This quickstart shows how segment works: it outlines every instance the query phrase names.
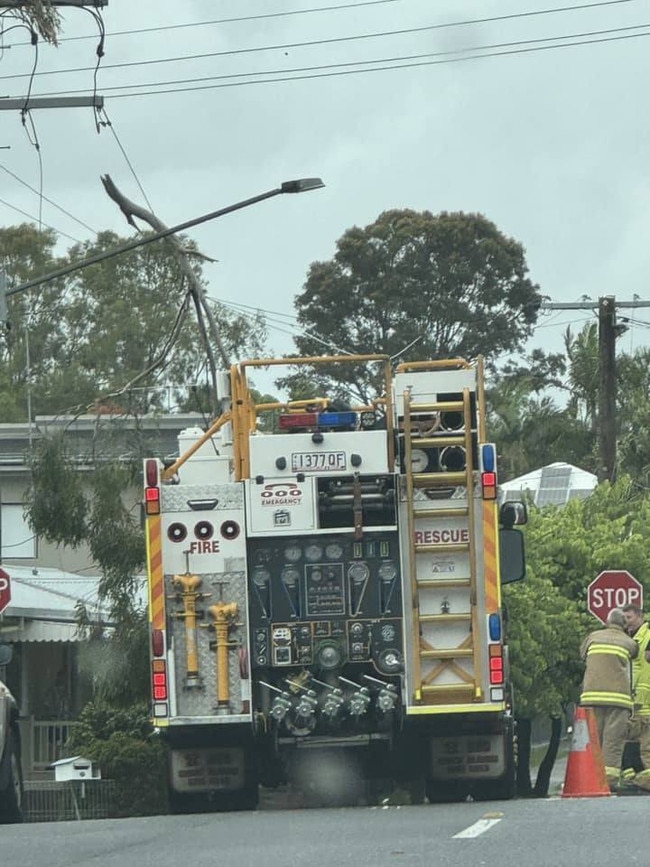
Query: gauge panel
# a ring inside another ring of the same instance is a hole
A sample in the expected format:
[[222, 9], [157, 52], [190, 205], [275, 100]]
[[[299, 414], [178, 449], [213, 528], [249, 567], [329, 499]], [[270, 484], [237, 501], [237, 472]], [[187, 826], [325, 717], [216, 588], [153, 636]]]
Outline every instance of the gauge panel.
[[344, 535], [306, 534], [302, 536], [256, 539], [250, 539], [248, 545], [250, 601], [253, 626], [267, 626], [271, 623], [315, 621], [338, 619], [401, 617], [400, 560], [398, 535], [395, 531], [364, 532], [363, 538], [356, 540], [352, 534]]

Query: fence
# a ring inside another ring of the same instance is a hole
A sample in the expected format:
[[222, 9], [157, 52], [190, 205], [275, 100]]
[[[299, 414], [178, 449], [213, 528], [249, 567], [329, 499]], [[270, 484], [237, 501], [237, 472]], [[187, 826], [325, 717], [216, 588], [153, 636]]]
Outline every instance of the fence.
[[115, 788], [113, 780], [91, 780], [66, 782], [44, 781], [26, 781], [25, 786], [23, 810], [25, 822], [42, 822], [69, 821], [89, 819], [106, 819], [114, 815], [114, 800]]
[[51, 720], [36, 720], [31, 717], [20, 719], [22, 743], [23, 771], [28, 780], [32, 774], [40, 775], [54, 762], [66, 756], [65, 747], [66, 741], [77, 723], [73, 721]]

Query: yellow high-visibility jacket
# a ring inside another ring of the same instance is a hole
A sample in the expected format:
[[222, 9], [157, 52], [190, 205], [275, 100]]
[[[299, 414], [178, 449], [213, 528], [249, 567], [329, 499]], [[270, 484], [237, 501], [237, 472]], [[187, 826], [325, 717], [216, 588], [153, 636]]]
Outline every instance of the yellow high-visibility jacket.
[[650, 663], [645, 661], [644, 653], [650, 641], [650, 625], [645, 621], [637, 630], [632, 637], [637, 644], [639, 649], [638, 656], [633, 660], [632, 667], [633, 698], [635, 705], [641, 705], [634, 712], [640, 716], [650, 716]]
[[622, 627], [614, 626], [607, 626], [591, 633], [582, 641], [581, 656], [587, 662], [580, 699], [580, 704], [584, 706], [614, 706], [633, 709], [632, 690], [631, 661], [638, 656], [638, 644], [626, 634]]

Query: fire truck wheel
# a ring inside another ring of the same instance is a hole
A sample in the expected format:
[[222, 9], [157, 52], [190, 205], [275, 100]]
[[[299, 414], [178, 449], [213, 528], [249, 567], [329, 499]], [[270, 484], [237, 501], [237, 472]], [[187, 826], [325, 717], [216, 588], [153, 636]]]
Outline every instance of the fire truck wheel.
[[473, 786], [470, 793], [474, 801], [501, 800], [512, 800], [516, 795], [516, 781], [513, 767], [503, 778], [495, 780], [476, 781]]
[[0, 784], [2, 788], [0, 792], [0, 823], [19, 823], [23, 821], [23, 787], [19, 740], [17, 733], [11, 733], [8, 737], [4, 755], [0, 764]]
[[443, 803], [452, 803], [465, 801], [468, 795], [467, 784], [463, 781], [454, 781], [442, 782], [435, 780], [427, 779], [426, 784], [426, 793], [427, 799], [430, 804]]

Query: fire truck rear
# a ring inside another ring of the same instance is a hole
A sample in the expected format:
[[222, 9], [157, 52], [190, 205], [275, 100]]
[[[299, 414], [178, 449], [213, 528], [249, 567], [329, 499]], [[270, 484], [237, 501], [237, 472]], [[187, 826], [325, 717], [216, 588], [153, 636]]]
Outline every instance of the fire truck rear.
[[[349, 798], [365, 797], [395, 785], [409, 789], [413, 801], [513, 797], [515, 777], [514, 732], [500, 584], [524, 577], [522, 534], [514, 528], [516, 509], [506, 505], [499, 529], [495, 446], [486, 441], [482, 364], [456, 359], [399, 365], [394, 372], [384, 355], [296, 359], [263, 359], [234, 365], [223, 386], [224, 412], [208, 431], [187, 430], [180, 437], [178, 459], [144, 461], [151, 643], [152, 720], [170, 746], [169, 785], [172, 810], [254, 808], [260, 788], [288, 780], [306, 791], [335, 776]], [[254, 405], [246, 380], [249, 369], [287, 364], [311, 371], [315, 365], [356, 365], [373, 373], [378, 397], [364, 405], [345, 405], [321, 395], [295, 402]]]

